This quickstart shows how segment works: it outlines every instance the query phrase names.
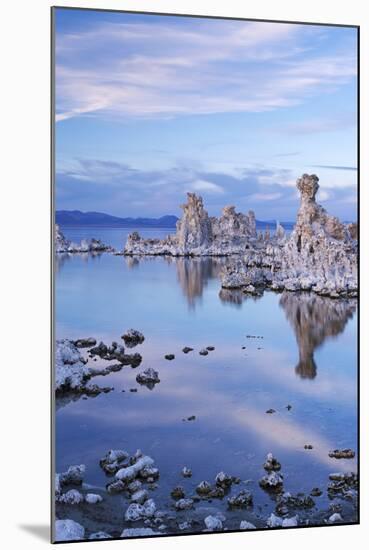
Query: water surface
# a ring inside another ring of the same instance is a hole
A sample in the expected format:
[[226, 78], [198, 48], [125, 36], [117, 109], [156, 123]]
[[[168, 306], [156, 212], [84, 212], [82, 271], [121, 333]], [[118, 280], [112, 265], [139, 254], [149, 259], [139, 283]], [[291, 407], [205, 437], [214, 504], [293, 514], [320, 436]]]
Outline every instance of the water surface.
[[[153, 458], [160, 471], [159, 488], [152, 494], [158, 506], [170, 506], [170, 489], [180, 482], [189, 495], [204, 478], [211, 482], [220, 470], [249, 481], [247, 488], [253, 492], [256, 509], [266, 514], [274, 509], [274, 502], [257, 484], [264, 472], [262, 466], [267, 452], [273, 452], [282, 464], [286, 491], [308, 493], [317, 486], [325, 490], [330, 471], [356, 470], [356, 460], [339, 461], [328, 457], [329, 449], [350, 447], [356, 450], [357, 405], [356, 302], [324, 298], [308, 294], [266, 292], [262, 298], [247, 298], [242, 292], [220, 291], [219, 273], [226, 259], [132, 258], [105, 254], [94, 257], [87, 255], [61, 255], [57, 261], [56, 290], [56, 338], [76, 338], [92, 336], [107, 343], [120, 340], [121, 335], [130, 327], [140, 330], [146, 335], [144, 344], [135, 348], [144, 358], [137, 370], [126, 366], [119, 372], [103, 378], [94, 378], [93, 383], [114, 386], [114, 392], [58, 405], [56, 420], [56, 471], [62, 471], [72, 464], [84, 463], [87, 467], [86, 482], [105, 487], [107, 478], [99, 466], [99, 459], [111, 448], [123, 448], [132, 453], [138, 448]], [[67, 237], [76, 240], [93, 235], [114, 246], [125, 240], [125, 229], [73, 230], [62, 228]], [[136, 374], [151, 366], [159, 372], [161, 382], [151, 390], [136, 383]], [[325, 492], [316, 501], [319, 509], [327, 508], [329, 502]], [[193, 470], [193, 478], [183, 479], [180, 472], [184, 465]], [[199, 355], [199, 350], [212, 344], [216, 349], [204, 357]], [[226, 499], [215, 503], [226, 515]], [[175, 353], [175, 361], [164, 360], [164, 354]], [[187, 355], [181, 351], [185, 345], [195, 350]], [[304, 444], [313, 444], [313, 450], [305, 451]], [[191, 415], [197, 416], [195, 421], [183, 421]], [[138, 388], [137, 394], [129, 392], [130, 388]], [[276, 409], [274, 414], [265, 413], [270, 408]], [[155, 237], [168, 233], [155, 231]]]

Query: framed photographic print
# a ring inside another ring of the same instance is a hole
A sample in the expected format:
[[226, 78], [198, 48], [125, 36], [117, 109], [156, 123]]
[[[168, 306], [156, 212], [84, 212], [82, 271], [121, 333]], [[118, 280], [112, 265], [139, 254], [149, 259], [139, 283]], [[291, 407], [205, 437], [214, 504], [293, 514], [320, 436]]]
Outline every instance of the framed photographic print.
[[52, 9], [53, 305], [52, 417], [52, 542], [103, 540], [356, 524], [359, 520], [358, 363], [358, 92], [359, 26], [56, 7]]

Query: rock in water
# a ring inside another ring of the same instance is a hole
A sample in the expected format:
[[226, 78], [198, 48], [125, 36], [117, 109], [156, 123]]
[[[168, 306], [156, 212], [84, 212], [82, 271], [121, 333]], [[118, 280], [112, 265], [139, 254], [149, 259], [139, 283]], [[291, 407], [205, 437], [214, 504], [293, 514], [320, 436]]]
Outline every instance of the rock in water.
[[56, 341], [55, 358], [55, 390], [58, 392], [73, 390], [79, 390], [84, 387], [85, 383], [91, 376], [90, 368], [86, 366], [86, 362], [78, 349], [72, 341], [65, 339]]
[[219, 531], [223, 529], [223, 525], [221, 520], [217, 517], [216, 516], [208, 515], [204, 520], [205, 525], [208, 530], [213, 531]]
[[136, 376], [136, 381], [141, 384], [144, 385], [148, 386], [150, 388], [154, 387], [154, 385], [160, 382], [159, 376], [158, 372], [151, 368], [149, 368], [144, 371]]
[[71, 505], [75, 505], [80, 504], [84, 501], [84, 497], [83, 496], [79, 491], [75, 489], [71, 489], [64, 494], [58, 497], [58, 502]]
[[76, 522], [72, 520], [68, 519], [62, 520], [55, 520], [55, 541], [59, 542], [64, 541], [82, 540], [85, 536], [85, 530], [83, 526]]
[[241, 256], [235, 258], [224, 268], [221, 279], [223, 288], [242, 288], [250, 285], [288, 291], [311, 290], [322, 295], [336, 297], [340, 296], [357, 297], [357, 242], [353, 237], [356, 231], [326, 212], [323, 207], [316, 203], [315, 197], [319, 187], [317, 175], [304, 175], [296, 181], [301, 197], [301, 202], [295, 227], [290, 236], [284, 239], [277, 238], [250, 248]]
[[102, 498], [100, 495], [91, 493], [87, 493], [85, 497], [85, 502], [89, 504], [96, 504], [102, 502], [103, 499]]
[[206, 248], [212, 243], [212, 230], [211, 221], [206, 210], [204, 208], [202, 198], [193, 193], [188, 193], [187, 195], [188, 199], [186, 204], [182, 205], [183, 215], [181, 219], [177, 223], [177, 234], [179, 247], [185, 252], [190, 252], [194, 249], [201, 248], [201, 247]]
[[139, 331], [134, 329], [130, 329], [124, 334], [123, 334], [121, 338], [123, 339], [126, 345], [126, 346], [130, 348], [143, 343], [145, 339], [143, 334]]
[[192, 509], [193, 507], [194, 502], [193, 499], [184, 498], [179, 500], [175, 503], [175, 507], [177, 511]]
[[266, 471], [278, 471], [281, 469], [281, 465], [278, 461], [273, 455], [272, 453], [268, 453], [267, 458], [266, 456], [266, 461], [263, 466]]
[[85, 465], [81, 464], [82, 465], [76, 465], [70, 466], [66, 472], [59, 474], [59, 482], [61, 486], [68, 485], [81, 485], [83, 481], [84, 476], [86, 469]]
[[253, 498], [252, 494], [248, 491], [246, 490], [242, 490], [236, 495], [231, 497], [227, 500], [229, 508], [242, 508], [246, 507], [251, 506], [253, 502]]
[[329, 517], [328, 522], [332, 524], [335, 523], [339, 523], [343, 521], [342, 516], [338, 513], [334, 513]]
[[260, 485], [263, 489], [273, 491], [279, 491], [283, 486], [283, 478], [281, 474], [278, 474], [274, 471], [269, 472], [266, 476], [263, 476], [259, 482]]
[[355, 452], [351, 449], [343, 449], [341, 450], [337, 449], [329, 452], [329, 457], [339, 459], [351, 459], [355, 457]]

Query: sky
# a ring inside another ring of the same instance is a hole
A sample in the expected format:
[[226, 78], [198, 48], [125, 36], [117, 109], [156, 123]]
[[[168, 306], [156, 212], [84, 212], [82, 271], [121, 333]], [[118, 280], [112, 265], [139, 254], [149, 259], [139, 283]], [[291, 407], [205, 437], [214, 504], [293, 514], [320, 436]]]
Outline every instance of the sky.
[[316, 198], [330, 213], [348, 221], [357, 219], [357, 29], [342, 27], [139, 14], [57, 8], [55, 16], [56, 209], [96, 211], [124, 217], [157, 217], [168, 214], [181, 215], [180, 205], [186, 202], [186, 192], [200, 193], [210, 215], [220, 215], [223, 205], [235, 205], [237, 211], [246, 212], [252, 208], [260, 220], [294, 221], [299, 204], [295, 179], [304, 173], [316, 173], [321, 187]]

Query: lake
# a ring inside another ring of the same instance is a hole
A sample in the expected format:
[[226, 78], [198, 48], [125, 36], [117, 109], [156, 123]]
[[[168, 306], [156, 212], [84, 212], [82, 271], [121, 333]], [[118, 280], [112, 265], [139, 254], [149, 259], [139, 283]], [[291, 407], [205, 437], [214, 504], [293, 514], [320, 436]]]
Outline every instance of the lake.
[[[355, 300], [335, 300], [307, 294], [265, 292], [261, 298], [246, 297], [242, 292], [220, 290], [219, 273], [227, 259], [197, 258], [134, 258], [105, 254], [95, 255], [59, 255], [56, 264], [56, 337], [74, 339], [90, 336], [109, 344], [113, 341], [124, 343], [119, 337], [131, 327], [145, 334], [145, 342], [133, 349], [142, 355], [143, 360], [139, 368], [124, 367], [120, 372], [92, 379], [94, 383], [113, 386], [115, 391], [92, 398], [57, 403], [56, 426], [56, 471], [63, 471], [71, 464], [86, 464], [86, 483], [103, 488], [108, 480], [98, 463], [109, 449], [141, 450], [152, 457], [160, 471], [159, 487], [151, 494], [160, 509], [171, 507], [170, 490], [179, 483], [189, 495], [202, 480], [212, 481], [220, 470], [248, 482], [232, 488], [232, 494], [246, 487], [254, 494], [253, 519], [263, 518], [274, 510], [275, 500], [259, 487], [258, 481], [265, 473], [262, 466], [269, 451], [281, 462], [285, 491], [310, 493], [313, 487], [320, 487], [324, 492], [316, 501], [317, 510], [327, 509], [330, 502], [326, 493], [329, 472], [356, 471], [356, 460], [337, 460], [328, 456], [330, 449], [351, 448], [357, 451], [357, 317]], [[64, 235], [75, 242], [93, 236], [121, 250], [128, 233], [135, 229], [107, 228], [62, 228]], [[151, 390], [136, 383], [136, 375], [149, 367], [159, 371], [160, 382]], [[240, 518], [248, 518], [247, 513], [228, 511], [224, 499], [211, 502], [226, 516], [230, 529]], [[137, 229], [144, 236], [163, 237], [171, 230]], [[180, 475], [183, 466], [191, 467], [193, 474], [188, 480]], [[123, 513], [129, 503], [122, 496], [117, 503]], [[216, 347], [206, 356], [199, 355], [199, 350], [207, 346]], [[175, 353], [174, 361], [164, 360], [164, 354]], [[185, 345], [195, 349], [186, 355], [181, 351]], [[310, 451], [303, 448], [306, 444], [314, 446]], [[195, 421], [183, 420], [194, 415]]]

